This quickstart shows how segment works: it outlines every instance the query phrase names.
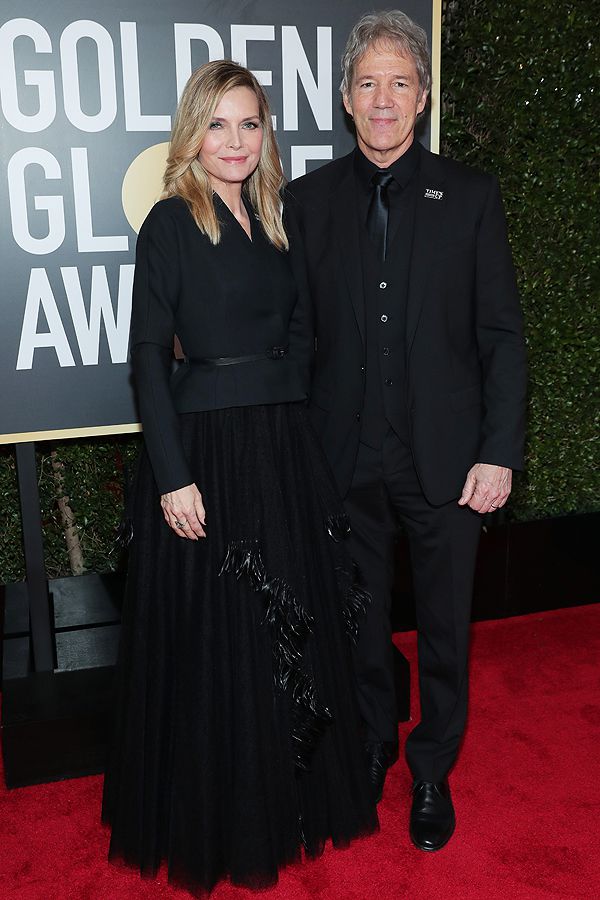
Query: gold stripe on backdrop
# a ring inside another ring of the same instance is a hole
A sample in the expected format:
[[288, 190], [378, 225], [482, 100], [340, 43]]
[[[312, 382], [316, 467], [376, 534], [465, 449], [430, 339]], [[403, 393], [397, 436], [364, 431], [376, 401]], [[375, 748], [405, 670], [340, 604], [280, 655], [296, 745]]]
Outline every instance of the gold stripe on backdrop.
[[114, 435], [141, 432], [141, 426], [138, 422], [128, 424], [84, 427], [76, 428], [6, 434], [0, 434], [0, 443], [19, 443], [32, 441], [59, 440], [74, 438], [82, 438], [106, 435]]
[[430, 126], [430, 148], [434, 153], [439, 153], [440, 145], [441, 92], [441, 34], [442, 0], [433, 0], [432, 15], [432, 34], [431, 47], [432, 69], [431, 113]]

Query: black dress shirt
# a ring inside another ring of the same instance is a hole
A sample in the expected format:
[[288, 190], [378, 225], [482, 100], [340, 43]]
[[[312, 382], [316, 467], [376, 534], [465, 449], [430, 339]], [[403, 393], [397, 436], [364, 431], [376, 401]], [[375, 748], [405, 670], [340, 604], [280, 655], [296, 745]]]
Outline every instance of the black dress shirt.
[[[386, 169], [393, 176], [393, 180], [387, 190], [389, 209], [389, 220], [387, 236], [387, 243], [388, 251], [393, 241], [404, 208], [411, 202], [410, 193], [406, 191], [418, 169], [420, 157], [420, 147], [414, 140], [410, 147]], [[366, 228], [367, 213], [372, 194], [372, 176], [380, 169], [368, 159], [357, 147], [354, 156], [355, 179], [358, 187], [359, 220], [362, 230]]]
[[380, 448], [390, 425], [403, 440], [408, 437], [408, 419], [406, 408], [405, 355], [404, 351], [406, 304], [414, 214], [416, 175], [419, 169], [420, 147], [414, 142], [407, 151], [387, 169], [393, 178], [388, 188], [389, 217], [386, 260], [381, 261], [367, 231], [367, 213], [373, 192], [372, 175], [379, 169], [357, 149], [355, 153], [354, 168], [356, 186], [365, 309], [365, 386], [361, 418], [361, 441], [374, 448]]

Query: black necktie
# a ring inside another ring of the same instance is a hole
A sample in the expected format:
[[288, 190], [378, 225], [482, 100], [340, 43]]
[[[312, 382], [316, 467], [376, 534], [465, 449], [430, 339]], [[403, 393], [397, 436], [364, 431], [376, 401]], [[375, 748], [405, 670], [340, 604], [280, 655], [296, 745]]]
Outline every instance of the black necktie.
[[369, 236], [375, 247], [380, 260], [385, 262], [389, 213], [389, 207], [387, 190], [394, 178], [388, 170], [379, 170], [371, 177], [372, 194], [368, 210], [366, 223]]

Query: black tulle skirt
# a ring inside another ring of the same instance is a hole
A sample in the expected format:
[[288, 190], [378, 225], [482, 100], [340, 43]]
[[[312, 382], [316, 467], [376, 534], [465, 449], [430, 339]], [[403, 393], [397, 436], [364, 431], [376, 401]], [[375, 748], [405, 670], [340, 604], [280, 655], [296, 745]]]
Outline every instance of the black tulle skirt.
[[195, 543], [178, 537], [165, 525], [149, 461], [143, 453], [136, 480], [129, 571], [117, 677], [116, 728], [105, 781], [103, 817], [112, 827], [110, 856], [153, 876], [166, 860], [171, 880], [201, 897], [223, 878], [258, 889], [275, 883], [280, 866], [321, 852], [329, 837], [337, 847], [378, 827], [366, 775], [351, 668], [351, 641], [368, 597], [358, 586], [343, 543], [347, 528], [325, 459], [301, 404], [287, 404], [201, 412], [181, 416], [183, 444], [205, 504], [207, 537]]

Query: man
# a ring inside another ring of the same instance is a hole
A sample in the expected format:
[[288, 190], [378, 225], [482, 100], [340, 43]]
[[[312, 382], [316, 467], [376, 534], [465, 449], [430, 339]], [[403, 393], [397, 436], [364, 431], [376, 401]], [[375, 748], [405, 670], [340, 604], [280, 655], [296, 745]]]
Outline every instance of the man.
[[387, 768], [398, 756], [390, 626], [390, 601], [396, 521], [401, 520], [409, 536], [417, 613], [421, 719], [406, 741], [406, 758], [414, 779], [409, 835], [422, 850], [439, 850], [453, 834], [455, 818], [447, 777], [457, 755], [467, 712], [467, 650], [473, 575], [482, 514], [503, 507], [510, 493], [512, 470], [523, 467], [526, 367], [521, 315], [497, 179], [427, 152], [415, 140], [415, 123], [425, 108], [431, 82], [426, 33], [402, 12], [394, 11], [363, 16], [350, 34], [343, 59], [342, 97], [356, 130], [357, 147], [351, 154], [289, 184], [291, 217], [302, 236], [313, 308], [316, 338], [310, 411], [340, 488], [352, 526], [351, 549], [373, 598], [355, 653], [360, 710], [364, 720], [369, 771], [376, 798], [380, 798]]

